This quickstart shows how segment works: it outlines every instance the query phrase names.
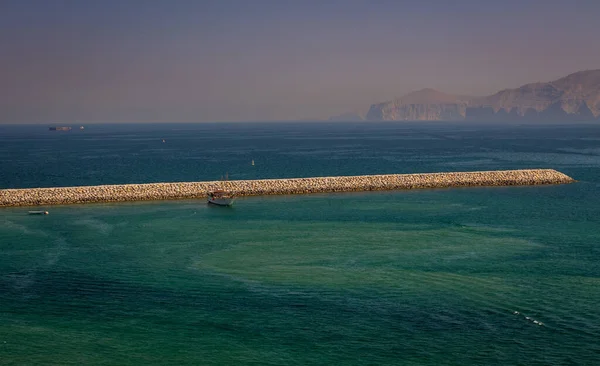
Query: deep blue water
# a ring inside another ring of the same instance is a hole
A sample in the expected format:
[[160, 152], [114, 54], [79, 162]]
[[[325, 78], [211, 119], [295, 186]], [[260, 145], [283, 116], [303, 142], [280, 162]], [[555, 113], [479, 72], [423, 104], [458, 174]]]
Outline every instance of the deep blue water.
[[451, 171], [519, 168], [528, 167], [552, 167], [587, 175], [596, 165], [600, 130], [596, 125], [560, 126], [510, 126], [466, 124], [462, 125], [434, 123], [423, 124], [389, 123], [209, 123], [203, 124], [164, 124], [88, 125], [84, 131], [51, 132], [44, 126], [0, 126], [1, 188], [47, 187], [77, 185], [214, 180], [228, 173], [231, 179], [245, 179]]
[[2, 364], [420, 364], [596, 364], [600, 357], [600, 154], [600, 125], [492, 125], [425, 123], [233, 123], [219, 124], [88, 125], [84, 131], [49, 132], [46, 126], [0, 126], [0, 188], [42, 187], [103, 184], [215, 180], [228, 173], [230, 179], [243, 179], [532, 168], [554, 168], [577, 179], [577, 183], [557, 186], [476, 188], [241, 198], [232, 209], [211, 208], [201, 201], [181, 201], [59, 206], [47, 207], [49, 216], [26, 216], [27, 208], [0, 208], [0, 358]]

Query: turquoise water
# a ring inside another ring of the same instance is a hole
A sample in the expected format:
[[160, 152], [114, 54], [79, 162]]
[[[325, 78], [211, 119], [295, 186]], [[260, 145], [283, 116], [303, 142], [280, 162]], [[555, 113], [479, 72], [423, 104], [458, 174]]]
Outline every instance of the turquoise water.
[[8, 365], [37, 364], [271, 364], [458, 364], [596, 364], [600, 356], [600, 126], [514, 126], [362, 124], [247, 124], [88, 126], [84, 132], [48, 133], [39, 126], [0, 126], [6, 142], [0, 148], [3, 165], [0, 187], [218, 179], [225, 169], [233, 179], [401, 172], [454, 171], [551, 167], [573, 176], [579, 182], [561, 186], [481, 188], [240, 198], [232, 208], [211, 207], [200, 201], [182, 201], [56, 206], [45, 216], [26, 216], [27, 208], [0, 208], [0, 363]]

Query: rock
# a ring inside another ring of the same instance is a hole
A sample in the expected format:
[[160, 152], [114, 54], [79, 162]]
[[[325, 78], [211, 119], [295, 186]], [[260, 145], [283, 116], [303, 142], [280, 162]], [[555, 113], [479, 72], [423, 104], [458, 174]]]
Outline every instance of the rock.
[[360, 191], [435, 188], [474, 186], [526, 185], [572, 183], [573, 179], [559, 172], [549, 169], [523, 170], [444, 173], [375, 175], [359, 176], [326, 177], [227, 181], [137, 184], [50, 188], [14, 189], [0, 190], [0, 206], [25, 206], [103, 202], [185, 199], [205, 199], [208, 192], [220, 189], [228, 191], [238, 196], [297, 194]]
[[460, 120], [485, 121], [592, 121], [600, 118], [600, 70], [588, 70], [574, 73], [552, 82], [542, 82], [526, 84], [518, 88], [502, 90], [492, 95], [481, 97], [467, 97], [443, 93], [432, 89], [424, 89], [384, 103], [372, 104], [366, 117], [367, 120], [443, 120], [451, 121]]

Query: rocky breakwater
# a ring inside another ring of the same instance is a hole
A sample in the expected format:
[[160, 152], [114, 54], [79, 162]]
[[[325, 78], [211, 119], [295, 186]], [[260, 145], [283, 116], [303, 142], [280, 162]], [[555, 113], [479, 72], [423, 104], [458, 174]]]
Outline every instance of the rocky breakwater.
[[483, 186], [503, 186], [526, 185], [561, 184], [575, 182], [571, 177], [551, 169], [532, 169], [524, 170], [406, 174], [303, 178], [225, 181], [166, 183], [111, 185], [71, 187], [19, 189], [0, 189], [0, 206], [27, 206], [105, 202], [185, 199], [205, 198], [208, 192], [216, 190], [224, 190], [240, 196], [297, 194], [383, 190], [391, 190]]

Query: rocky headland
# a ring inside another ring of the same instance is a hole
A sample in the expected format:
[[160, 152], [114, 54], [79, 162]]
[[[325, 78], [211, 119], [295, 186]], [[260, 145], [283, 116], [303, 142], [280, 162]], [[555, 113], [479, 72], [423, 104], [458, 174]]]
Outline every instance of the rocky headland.
[[600, 121], [600, 69], [577, 72], [551, 82], [540, 82], [527, 84], [515, 89], [506, 89], [489, 96], [477, 97], [462, 96], [444, 93], [433, 89], [423, 89], [389, 101], [371, 105], [365, 119], [376, 121], [422, 120], [435, 121], [459, 121], [463, 120], [482, 121], [522, 121], [526, 122], [545, 121]]

